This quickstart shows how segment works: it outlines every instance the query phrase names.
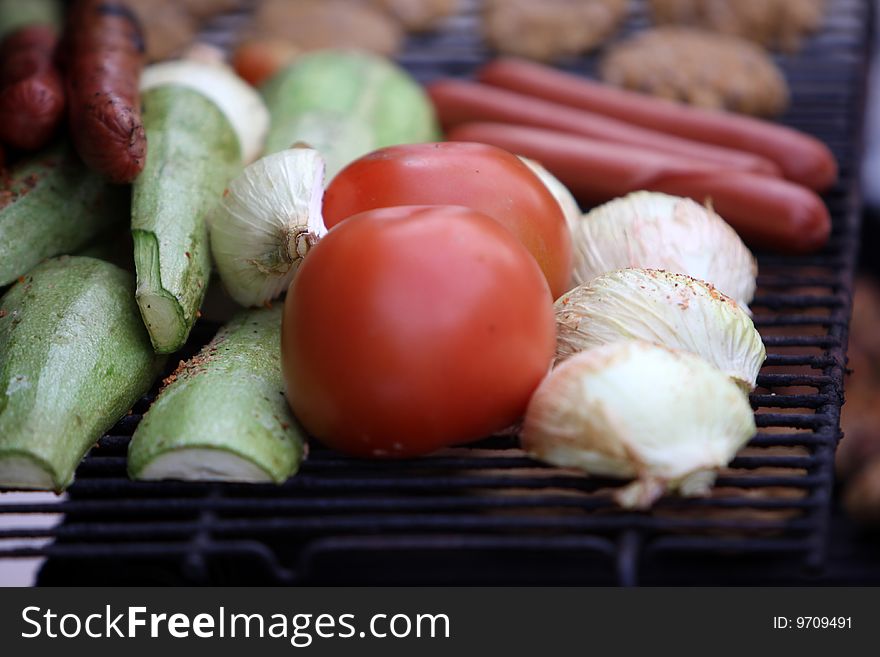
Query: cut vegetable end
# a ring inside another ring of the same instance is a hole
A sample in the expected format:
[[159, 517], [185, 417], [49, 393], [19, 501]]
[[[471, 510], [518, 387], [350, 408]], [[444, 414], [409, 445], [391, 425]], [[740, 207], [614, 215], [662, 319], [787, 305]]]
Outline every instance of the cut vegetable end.
[[60, 490], [64, 486], [58, 486], [53, 477], [43, 464], [30, 456], [22, 455], [11, 455], [0, 458], [0, 488], [8, 488], [34, 490]]
[[161, 354], [170, 353], [180, 348], [188, 337], [189, 327], [185, 319], [183, 310], [176, 298], [162, 287], [160, 269], [158, 241], [152, 232], [133, 229], [134, 257], [137, 275], [136, 299], [155, 351]]
[[254, 483], [273, 483], [274, 479], [264, 470], [253, 463], [230, 451], [213, 448], [182, 448], [165, 452], [152, 460], [137, 473], [131, 473], [132, 478], [143, 480], [176, 480]]
[[166, 293], [139, 289], [136, 294], [137, 301], [154, 349], [158, 353], [163, 354], [173, 352], [180, 348], [186, 340], [187, 332], [181, 316], [182, 311], [177, 301]]

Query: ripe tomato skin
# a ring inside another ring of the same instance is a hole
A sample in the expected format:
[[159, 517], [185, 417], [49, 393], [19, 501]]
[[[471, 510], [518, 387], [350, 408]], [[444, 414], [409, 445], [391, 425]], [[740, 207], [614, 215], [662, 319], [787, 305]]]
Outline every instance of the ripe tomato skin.
[[236, 48], [232, 57], [232, 65], [237, 74], [254, 87], [259, 86], [288, 64], [295, 58], [299, 51], [292, 43], [280, 38], [265, 37], [260, 39], [253, 39], [245, 41]]
[[285, 303], [282, 332], [282, 361], [288, 402], [308, 433], [331, 447], [357, 456], [395, 458], [422, 455], [448, 445], [470, 441], [507, 427], [521, 417], [535, 388], [548, 370], [555, 350], [555, 326], [551, 295], [541, 271], [524, 247], [493, 219], [465, 208], [442, 206], [375, 209], [353, 217], [332, 230], [309, 252], [290, 286]]
[[548, 281], [555, 299], [571, 288], [572, 250], [570, 233], [560, 206], [545, 186], [515, 155], [494, 146], [465, 142], [442, 142], [394, 146], [377, 150], [351, 163], [334, 177], [324, 194], [323, 217], [328, 228], [357, 213], [376, 208], [415, 204], [461, 205], [483, 212], [503, 224], [521, 241], [537, 260]]

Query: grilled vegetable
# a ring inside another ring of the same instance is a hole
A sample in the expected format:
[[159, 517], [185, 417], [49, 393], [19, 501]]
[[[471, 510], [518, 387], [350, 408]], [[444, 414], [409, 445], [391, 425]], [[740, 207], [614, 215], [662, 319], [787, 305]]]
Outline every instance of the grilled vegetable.
[[269, 127], [269, 113], [260, 95], [230, 68], [222, 63], [222, 52], [202, 44], [190, 49], [186, 59], [152, 65], [144, 71], [141, 84], [143, 90], [169, 85], [180, 85], [197, 91], [210, 100], [221, 110], [237, 135], [245, 163], [252, 162], [261, 154]]
[[163, 363], [153, 352], [133, 299], [134, 283], [130, 274], [108, 263], [91, 258], [63, 256], [41, 264], [10, 289], [0, 302], [0, 487], [62, 490], [72, 481], [75, 468], [88, 450], [150, 387]]
[[617, 502], [627, 508], [647, 508], [666, 491], [677, 491], [684, 495], [704, 495], [714, 482], [715, 475], [755, 433], [755, 421], [747, 397], [727, 375], [694, 354], [676, 351], [637, 340], [605, 344], [576, 354], [554, 369], [543, 381], [531, 399], [524, 422], [522, 436], [523, 448], [535, 457], [558, 466], [582, 468], [586, 473], [635, 480], [614, 492]]
[[579, 285], [559, 299], [555, 304], [557, 323], [557, 362], [592, 347], [628, 339], [638, 339], [697, 354], [729, 376], [747, 393], [755, 388], [757, 375], [766, 355], [761, 337], [747, 313], [734, 302], [711, 285], [685, 275], [658, 270], [634, 269], [617, 270], [594, 278], [590, 283]]
[[275, 308], [241, 312], [195, 357], [185, 362], [165, 381], [166, 386], [138, 426], [129, 447], [129, 475], [136, 479], [182, 479], [281, 483], [295, 472], [303, 456], [303, 439], [283, 395], [280, 346], [281, 306]]
[[578, 222], [573, 232], [575, 260], [574, 279], [578, 284], [588, 283], [601, 274], [629, 267], [657, 269], [684, 274], [713, 285], [744, 308], [752, 301], [756, 287], [757, 264], [754, 257], [727, 223], [710, 208], [701, 206], [689, 199], [651, 192], [636, 192], [594, 208]]
[[62, 144], [21, 163], [10, 170], [10, 175], [0, 180], [0, 286], [10, 283], [47, 257], [76, 251], [90, 243], [96, 236], [116, 222], [125, 222], [128, 191], [122, 188], [113, 187], [83, 165], [69, 146]]
[[467, 207], [490, 216], [504, 226], [527, 248], [544, 273], [554, 299], [570, 289], [572, 273], [572, 250], [571, 237], [562, 208], [550, 190], [520, 159], [501, 149], [479, 143], [426, 143], [391, 146], [374, 152], [353, 162], [337, 175], [327, 188], [322, 208], [325, 225], [330, 229], [353, 215], [373, 209], [410, 205], [454, 205]]
[[0, 0], [0, 39], [23, 27], [34, 24], [60, 25], [62, 21], [62, 7], [59, 0]]
[[507, 428], [521, 417], [529, 398], [552, 362], [556, 333], [550, 292], [539, 266], [512, 232], [484, 213], [459, 206], [392, 206], [361, 213], [330, 229], [301, 264], [286, 296], [282, 351], [287, 396], [295, 413], [310, 435], [341, 451], [370, 458], [406, 458], [476, 439]]
[[298, 142], [303, 142], [318, 150], [327, 161], [327, 180], [331, 178], [349, 162], [378, 148], [396, 144], [435, 141], [439, 136], [432, 108], [420, 86], [404, 71], [381, 57], [361, 52], [327, 50], [301, 56], [291, 65], [270, 79], [261, 89], [271, 114], [271, 123], [266, 145], [266, 153], [283, 150]]
[[229, 77], [246, 87], [230, 70], [222, 66], [187, 62], [179, 64], [178, 74], [161, 69], [154, 75], [149, 68], [145, 74], [145, 123], [152, 150], [146, 167], [133, 186], [132, 229], [137, 277], [137, 301], [155, 349], [161, 353], [171, 353], [183, 345], [195, 320], [206, 290], [210, 271], [210, 260], [206, 216], [221, 196], [227, 183], [241, 165], [244, 146], [236, 127], [247, 124], [247, 103], [217, 102], [203, 91], [213, 79], [221, 93], [238, 93], [240, 87], [229, 87]]
[[308, 148], [294, 148], [269, 155], [250, 165], [230, 183], [225, 194], [210, 215], [209, 226], [212, 253], [217, 270], [229, 295], [242, 306], [262, 306], [285, 291], [303, 259], [326, 232], [321, 213], [323, 186], [324, 162], [316, 150]]

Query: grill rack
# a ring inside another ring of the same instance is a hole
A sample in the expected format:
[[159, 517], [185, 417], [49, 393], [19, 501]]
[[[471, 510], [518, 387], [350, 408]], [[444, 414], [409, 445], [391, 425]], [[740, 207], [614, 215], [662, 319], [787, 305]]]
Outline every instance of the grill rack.
[[[620, 482], [577, 476], [530, 461], [517, 449], [515, 438], [501, 436], [413, 461], [386, 463], [353, 460], [314, 445], [300, 473], [282, 487], [174, 482], [132, 483], [125, 477], [125, 452], [130, 435], [154, 397], [148, 395], [99, 442], [78, 470], [76, 482], [61, 502], [8, 502], [0, 494], [0, 513], [24, 518], [19, 525], [0, 530], [0, 558], [49, 557], [40, 574], [40, 583], [92, 584], [173, 583], [507, 583], [606, 584], [788, 581], [820, 568], [825, 560], [833, 484], [833, 455], [838, 440], [846, 346], [861, 204], [858, 176], [866, 70], [873, 23], [873, 4], [868, 0], [832, 0], [823, 29], [798, 56], [779, 57], [792, 88], [792, 108], [782, 121], [824, 139], [840, 162], [840, 181], [825, 197], [835, 222], [830, 243], [822, 253], [804, 258], [759, 253], [759, 293], [750, 307], [769, 352], [751, 400], [760, 432], [720, 477], [711, 498], [699, 499], [664, 498], [651, 513], [623, 512], [612, 506], [606, 490]], [[478, 37], [474, 0], [441, 33], [411, 39], [400, 61], [420, 80], [469, 74], [489, 56]], [[201, 322], [181, 357], [191, 354], [212, 337], [216, 326]], [[636, 5], [623, 32], [649, 25], [643, 5]], [[565, 62], [563, 68], [592, 74], [594, 59]], [[61, 525], [39, 528], [38, 518], [63, 512]]]

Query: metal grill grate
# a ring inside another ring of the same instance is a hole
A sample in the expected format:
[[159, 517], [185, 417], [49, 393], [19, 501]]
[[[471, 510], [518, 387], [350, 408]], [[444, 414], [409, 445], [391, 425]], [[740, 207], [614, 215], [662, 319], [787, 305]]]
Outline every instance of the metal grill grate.
[[[66, 499], [58, 503], [9, 503], [0, 495], [0, 514], [21, 514], [20, 526], [0, 530], [0, 558], [49, 556], [42, 582], [87, 583], [191, 582], [236, 583], [661, 583], [758, 577], [765, 582], [823, 564], [833, 483], [833, 455], [838, 438], [848, 321], [860, 209], [858, 178], [864, 82], [872, 22], [870, 1], [833, 0], [823, 29], [799, 55], [780, 58], [792, 87], [792, 108], [782, 120], [825, 140], [841, 162], [841, 182], [825, 197], [835, 221], [831, 242], [821, 254], [808, 257], [760, 256], [759, 292], [751, 307], [769, 353], [752, 400], [760, 433], [720, 477], [712, 496], [702, 499], [665, 498], [651, 513], [621, 512], [612, 505], [606, 491], [619, 482], [589, 479], [532, 462], [517, 449], [514, 438], [499, 437], [410, 462], [382, 463], [353, 460], [315, 446], [300, 474], [282, 487], [129, 482], [124, 475], [127, 440], [151, 400], [146, 398], [91, 451]], [[412, 39], [401, 61], [422, 81], [442, 75], [469, 75], [488, 55], [479, 43], [474, 2], [441, 33]], [[190, 352], [208, 340], [215, 328], [202, 323], [191, 338]], [[64, 521], [56, 527], [37, 529], [40, 515], [64, 512]], [[648, 21], [640, 4], [629, 19], [628, 30], [645, 26]], [[577, 61], [565, 67], [590, 73], [593, 61]]]

